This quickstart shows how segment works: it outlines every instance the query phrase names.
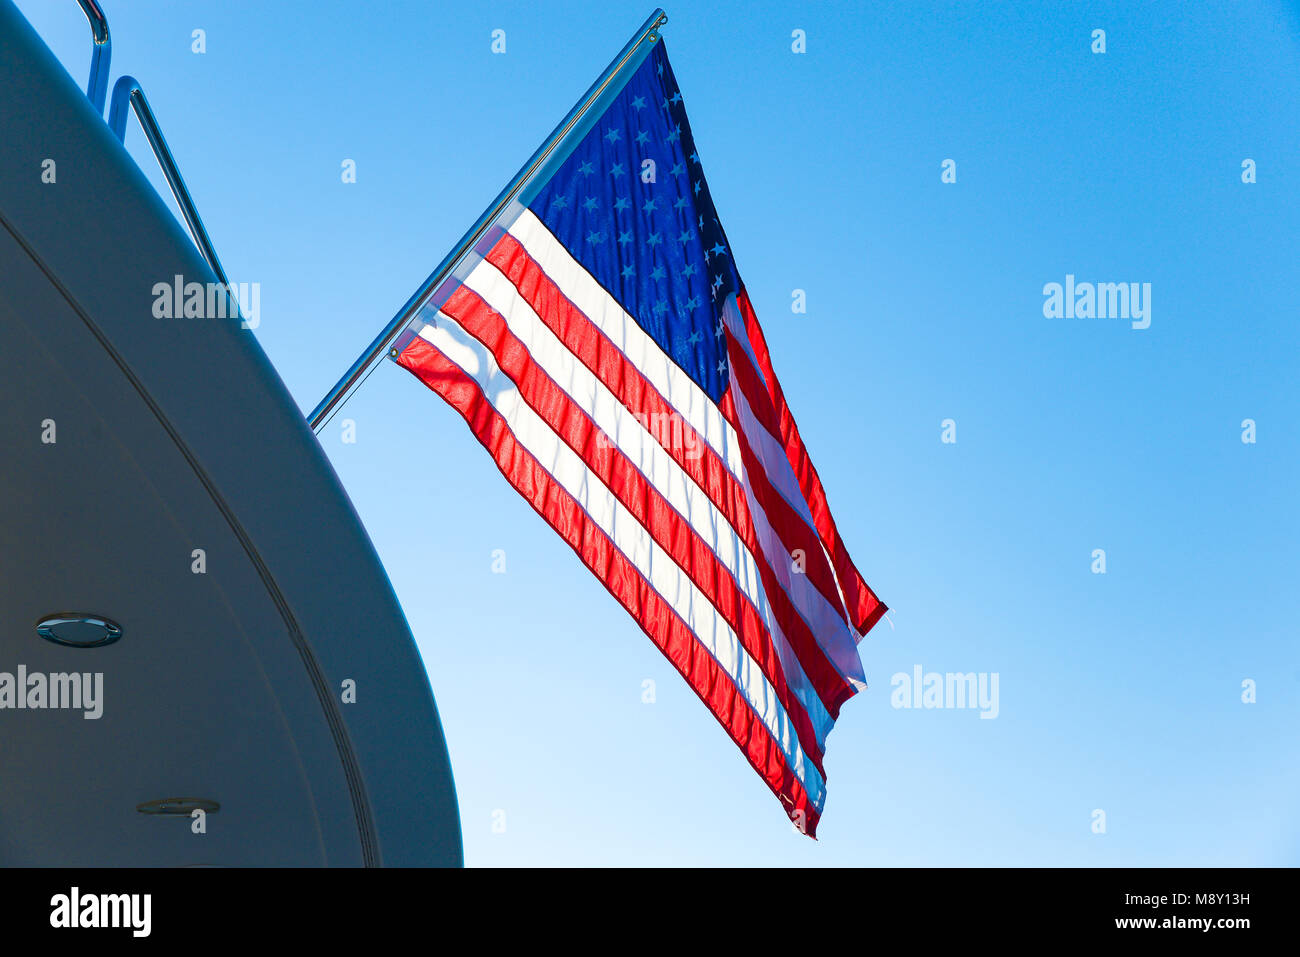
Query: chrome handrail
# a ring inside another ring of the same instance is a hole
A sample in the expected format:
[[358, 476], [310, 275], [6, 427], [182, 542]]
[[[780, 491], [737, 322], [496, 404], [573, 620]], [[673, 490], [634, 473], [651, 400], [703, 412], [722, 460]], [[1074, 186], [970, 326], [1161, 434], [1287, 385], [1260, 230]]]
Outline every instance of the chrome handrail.
[[[233, 301], [228, 280], [194, 202], [140, 85], [134, 77], [123, 74], [114, 86], [107, 121], [111, 131], [124, 145], [128, 106], [133, 109], [199, 251]], [[98, 0], [77, 0], [90, 24], [94, 44], [87, 96], [102, 116], [106, 100], [111, 54], [111, 42], [107, 20]], [[236, 300], [236, 314], [243, 315]]]
[[220, 282], [229, 289], [229, 284], [216, 252], [150, 106], [138, 81], [130, 75], [122, 75], [115, 84], [109, 110], [108, 125], [116, 137], [124, 144], [128, 105], [134, 110], [139, 124], [151, 147], [196, 245]]
[[111, 54], [111, 43], [107, 21], [96, 0], [77, 0], [89, 22], [92, 30], [93, 46], [90, 73], [87, 89], [87, 96], [100, 114], [103, 114], [107, 92]]

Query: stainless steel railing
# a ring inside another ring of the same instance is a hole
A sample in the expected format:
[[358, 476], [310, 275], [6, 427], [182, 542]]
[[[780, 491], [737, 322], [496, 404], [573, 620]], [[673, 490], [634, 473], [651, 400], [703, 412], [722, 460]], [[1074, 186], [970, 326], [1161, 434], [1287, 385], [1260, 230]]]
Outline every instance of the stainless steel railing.
[[99, 5], [98, 0], [77, 0], [91, 26], [93, 42], [92, 57], [89, 80], [87, 87], [87, 96], [99, 112], [103, 113], [106, 98], [111, 54], [111, 43], [107, 21]]
[[[124, 143], [128, 109], [134, 112], [180, 210], [194, 242], [220, 282], [228, 287], [228, 281], [213, 245], [156, 118], [138, 81], [130, 75], [122, 75], [114, 86], [107, 121], [110, 128], [120, 142]], [[105, 111], [111, 54], [111, 41], [107, 20], [99, 0], [77, 0], [91, 27], [93, 44], [90, 74], [87, 86], [87, 96], [100, 114]]]
[[109, 110], [108, 125], [119, 140], [124, 143], [129, 108], [133, 110], [188, 227], [194, 242], [220, 282], [228, 287], [228, 281], [213, 245], [173, 156], [168, 146], [142, 88], [136, 79], [129, 75], [124, 75], [115, 83]]

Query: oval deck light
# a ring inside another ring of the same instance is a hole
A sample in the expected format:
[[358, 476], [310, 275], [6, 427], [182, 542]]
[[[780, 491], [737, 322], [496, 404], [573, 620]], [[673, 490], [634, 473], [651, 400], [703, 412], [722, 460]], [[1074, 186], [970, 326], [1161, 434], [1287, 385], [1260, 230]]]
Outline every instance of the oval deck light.
[[37, 632], [40, 637], [60, 645], [82, 648], [99, 647], [114, 643], [122, 637], [122, 628], [114, 622], [97, 614], [74, 612], [60, 612], [45, 617], [37, 622]]
[[190, 816], [195, 810], [201, 810], [207, 813], [214, 813], [220, 810], [220, 804], [215, 801], [204, 799], [185, 797], [172, 797], [138, 804], [136, 810], [141, 813], [154, 815], [177, 816]]

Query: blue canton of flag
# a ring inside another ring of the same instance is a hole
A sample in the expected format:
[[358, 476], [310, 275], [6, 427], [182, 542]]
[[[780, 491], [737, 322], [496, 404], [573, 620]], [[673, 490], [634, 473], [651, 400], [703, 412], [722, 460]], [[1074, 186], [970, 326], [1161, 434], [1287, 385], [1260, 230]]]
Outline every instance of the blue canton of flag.
[[719, 305], [739, 287], [730, 251], [712, 201], [681, 97], [662, 41], [628, 82], [624, 91], [529, 206], [577, 260], [628, 309], [645, 331], [716, 401], [727, 387], [726, 359]]

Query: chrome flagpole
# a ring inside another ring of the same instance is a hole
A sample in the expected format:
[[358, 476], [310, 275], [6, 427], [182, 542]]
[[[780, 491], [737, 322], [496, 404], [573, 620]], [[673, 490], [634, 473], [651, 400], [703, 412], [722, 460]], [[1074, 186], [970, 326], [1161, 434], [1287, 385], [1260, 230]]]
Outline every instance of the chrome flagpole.
[[596, 81], [454, 248], [310, 414], [307, 422], [317, 434], [361, 383], [390, 345], [415, 316], [429, 297], [454, 271], [466, 255], [490, 228], [625, 66], [644, 42], [655, 43], [658, 39], [658, 28], [668, 21], [663, 9], [656, 9]]

